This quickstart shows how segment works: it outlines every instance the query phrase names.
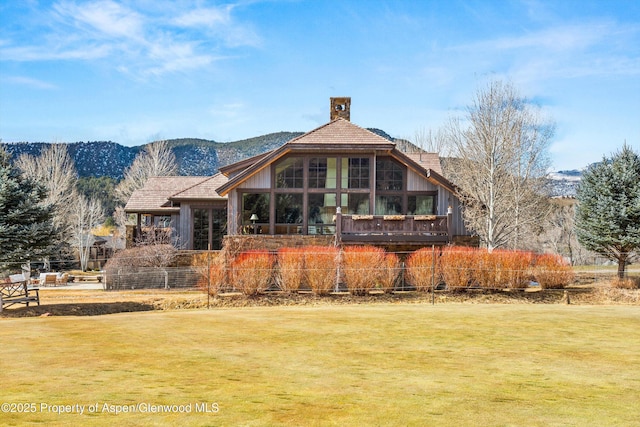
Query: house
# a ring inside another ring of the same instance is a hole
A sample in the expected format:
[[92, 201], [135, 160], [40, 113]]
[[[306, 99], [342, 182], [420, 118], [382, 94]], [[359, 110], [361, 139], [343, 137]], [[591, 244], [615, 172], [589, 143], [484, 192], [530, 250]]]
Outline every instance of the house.
[[435, 244], [445, 244], [467, 234], [455, 186], [443, 177], [438, 154], [424, 152], [406, 153], [399, 150], [394, 142], [350, 122], [351, 98], [331, 98], [330, 122], [298, 137], [269, 152], [220, 168], [220, 173], [211, 177], [171, 177], [155, 178], [142, 189], [134, 193], [125, 208], [125, 212], [138, 214], [137, 230], [153, 225], [173, 226], [173, 232], [184, 248], [195, 249], [218, 248], [222, 233], [231, 236], [326, 236], [342, 244], [369, 244], [415, 248]]

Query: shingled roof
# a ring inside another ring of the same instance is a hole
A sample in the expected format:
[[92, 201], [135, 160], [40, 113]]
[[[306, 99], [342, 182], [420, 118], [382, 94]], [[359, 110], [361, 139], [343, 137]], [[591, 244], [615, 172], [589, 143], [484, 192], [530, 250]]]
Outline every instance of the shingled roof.
[[220, 173], [218, 173], [210, 177], [206, 178], [200, 182], [171, 195], [169, 200], [173, 201], [190, 200], [194, 199], [201, 200], [226, 200], [227, 196], [220, 196], [216, 191], [216, 189], [227, 182], [228, 178]]
[[203, 181], [210, 179], [214, 177], [191, 176], [189, 177], [179, 176], [165, 176], [163, 177], [153, 177], [149, 178], [142, 189], [135, 190], [129, 199], [124, 209], [128, 213], [146, 213], [167, 214], [179, 212], [179, 206], [173, 206], [170, 200], [171, 196], [186, 189], [193, 187]]
[[396, 146], [394, 143], [366, 129], [360, 127], [345, 119], [339, 118], [330, 122], [311, 131], [289, 141], [284, 145], [329, 145], [336, 144], [341, 145], [346, 144], [350, 146], [386, 146], [390, 149]]

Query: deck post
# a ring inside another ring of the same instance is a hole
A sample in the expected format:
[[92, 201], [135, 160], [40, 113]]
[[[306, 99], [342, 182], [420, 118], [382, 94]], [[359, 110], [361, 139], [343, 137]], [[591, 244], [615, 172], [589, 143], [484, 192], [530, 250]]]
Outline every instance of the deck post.
[[452, 219], [453, 209], [451, 206], [448, 206], [447, 213], [447, 237], [448, 243], [451, 243], [452, 239], [453, 229], [453, 223]]
[[336, 243], [337, 245], [341, 245], [342, 239], [342, 220], [341, 207], [337, 205], [336, 209], [335, 222]]

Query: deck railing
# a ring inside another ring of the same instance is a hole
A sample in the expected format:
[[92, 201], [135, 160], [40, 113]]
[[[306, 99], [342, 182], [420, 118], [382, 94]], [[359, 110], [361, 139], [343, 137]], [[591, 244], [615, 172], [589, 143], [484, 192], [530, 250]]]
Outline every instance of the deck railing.
[[435, 215], [343, 215], [338, 213], [336, 218], [337, 232], [343, 241], [382, 242], [422, 242], [445, 243], [450, 241], [451, 220], [450, 215], [439, 216]]

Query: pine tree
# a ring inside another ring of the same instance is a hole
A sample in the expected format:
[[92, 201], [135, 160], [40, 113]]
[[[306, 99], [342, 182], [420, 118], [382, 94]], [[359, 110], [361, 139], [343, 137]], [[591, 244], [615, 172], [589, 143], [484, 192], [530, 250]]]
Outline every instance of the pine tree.
[[605, 157], [601, 163], [591, 165], [585, 172], [577, 192], [576, 230], [579, 241], [587, 248], [618, 262], [618, 278], [624, 278], [627, 261], [634, 251], [640, 248], [640, 156], [625, 144], [620, 152], [616, 153], [609, 159]]
[[46, 197], [46, 190], [34, 181], [23, 177], [18, 170], [11, 165], [8, 153], [0, 146], [0, 270], [18, 270], [22, 264], [33, 259], [40, 259], [50, 255], [55, 242], [55, 230], [52, 220], [52, 212], [49, 206], [43, 204], [42, 202]]

